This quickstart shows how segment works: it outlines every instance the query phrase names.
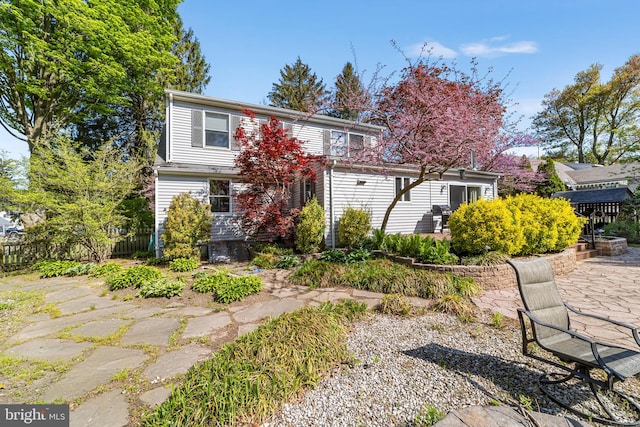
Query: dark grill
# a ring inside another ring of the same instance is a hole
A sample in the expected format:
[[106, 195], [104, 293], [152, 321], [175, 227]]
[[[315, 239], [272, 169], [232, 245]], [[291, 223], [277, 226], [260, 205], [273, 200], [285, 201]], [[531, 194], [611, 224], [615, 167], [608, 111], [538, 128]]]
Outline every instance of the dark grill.
[[[443, 232], [450, 216], [452, 212], [451, 206], [447, 205], [432, 205], [432, 213], [434, 218], [440, 215], [441, 219], [441, 224], [440, 231]], [[434, 229], [435, 232], [435, 226]]]

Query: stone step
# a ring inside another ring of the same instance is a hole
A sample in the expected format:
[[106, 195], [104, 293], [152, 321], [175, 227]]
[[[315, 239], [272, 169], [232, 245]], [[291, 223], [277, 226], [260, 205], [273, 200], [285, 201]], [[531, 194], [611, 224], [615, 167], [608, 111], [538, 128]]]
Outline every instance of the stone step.
[[599, 251], [596, 249], [586, 249], [584, 250], [576, 251], [576, 260], [582, 260], [597, 256], [599, 255]]

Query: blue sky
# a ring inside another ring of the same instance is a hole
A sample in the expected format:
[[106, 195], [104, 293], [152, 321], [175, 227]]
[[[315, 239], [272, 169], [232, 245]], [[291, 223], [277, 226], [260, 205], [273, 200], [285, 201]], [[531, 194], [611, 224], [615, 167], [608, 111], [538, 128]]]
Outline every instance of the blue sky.
[[[346, 1], [326, 0], [321, 2], [244, 0], [237, 2], [201, 0], [185, 0], [178, 9], [186, 27], [191, 27], [201, 43], [201, 49], [211, 67], [211, 80], [205, 95], [258, 104], [267, 103], [267, 95], [279, 78], [279, 71], [287, 64], [292, 64], [299, 57], [331, 88], [346, 62], [355, 63], [366, 84], [380, 64], [383, 76], [401, 70], [406, 64], [402, 54], [391, 44], [392, 39], [409, 58], [417, 55], [424, 43], [433, 48], [435, 54], [456, 62], [460, 68], [467, 67], [471, 58], [476, 58], [481, 71], [491, 70], [493, 79], [503, 80], [508, 94], [515, 104], [509, 108], [517, 116], [525, 116], [521, 127], [528, 125], [530, 117], [540, 109], [540, 103], [546, 93], [572, 83], [574, 76], [595, 62], [603, 65], [602, 80], [608, 80], [615, 67], [621, 66], [632, 54], [640, 52], [640, 2], [636, 0], [445, 0]], [[0, 147], [14, 157], [27, 154], [27, 145], [0, 131]]]

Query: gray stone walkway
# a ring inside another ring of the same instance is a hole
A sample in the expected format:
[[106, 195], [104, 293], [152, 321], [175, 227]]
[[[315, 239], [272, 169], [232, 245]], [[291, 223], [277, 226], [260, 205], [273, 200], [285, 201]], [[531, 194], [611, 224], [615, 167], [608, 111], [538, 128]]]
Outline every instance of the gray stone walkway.
[[[57, 399], [80, 403], [72, 405], [71, 426], [119, 427], [128, 425], [129, 401], [123, 390], [108, 388], [114, 376], [126, 369], [136, 372], [145, 385], [138, 398], [151, 408], [168, 398], [172, 378], [183, 374], [194, 364], [209, 357], [212, 351], [207, 342], [229, 341], [255, 328], [265, 319], [295, 310], [305, 305], [314, 305], [346, 297], [363, 301], [372, 307], [381, 300], [380, 294], [355, 290], [335, 289], [315, 289], [285, 285], [275, 276], [265, 277], [264, 297], [257, 301], [238, 304], [227, 310], [216, 312], [209, 307], [177, 305], [166, 299], [166, 305], [139, 307], [136, 300], [129, 301], [113, 300], [106, 296], [99, 296], [104, 287], [89, 284], [81, 278], [39, 281], [20, 285], [20, 289], [46, 291], [46, 299], [61, 308], [62, 316], [55, 318], [40, 314], [31, 316], [28, 323], [6, 343], [4, 352], [11, 355], [55, 361], [71, 361], [72, 366], [62, 377], [41, 391], [40, 401], [52, 401]], [[636, 324], [640, 322], [640, 249], [631, 248], [627, 254], [616, 257], [599, 257], [580, 262], [576, 271], [557, 279], [562, 295], [576, 307], [621, 319]], [[520, 305], [517, 290], [487, 291], [474, 300], [478, 306], [514, 318]], [[601, 326], [572, 320], [579, 330], [590, 329], [608, 338], [621, 336], [618, 331], [605, 329]], [[18, 287], [10, 280], [0, 280], [0, 290]], [[73, 337], [83, 337], [89, 340], [77, 342]]]
[[354, 298], [373, 306], [380, 302], [381, 294], [351, 290], [324, 289], [312, 291], [305, 287], [283, 285], [279, 272], [264, 277], [263, 297], [258, 301], [235, 304], [226, 310], [218, 312], [209, 307], [176, 304], [169, 300], [157, 307], [139, 306], [136, 299], [127, 302], [100, 295], [104, 288], [102, 284], [89, 284], [85, 278], [52, 279], [17, 284], [10, 280], [0, 280], [0, 290], [16, 288], [44, 292], [46, 302], [55, 304], [60, 310], [60, 316], [52, 319], [49, 315], [35, 314], [27, 318], [27, 324], [5, 343], [5, 353], [13, 356], [52, 361], [72, 362], [71, 368], [39, 394], [38, 400], [45, 402], [61, 401], [74, 402], [70, 416], [70, 425], [74, 427], [95, 426], [104, 427], [120, 427], [129, 425], [129, 401], [124, 390], [108, 388], [114, 376], [126, 370], [138, 373], [145, 386], [139, 397], [140, 401], [152, 408], [166, 399], [170, 395], [172, 379], [187, 372], [192, 365], [209, 357], [212, 351], [207, 342], [231, 341], [239, 335], [252, 330], [265, 320], [297, 309], [305, 305], [318, 305], [325, 301], [335, 301], [341, 298]]

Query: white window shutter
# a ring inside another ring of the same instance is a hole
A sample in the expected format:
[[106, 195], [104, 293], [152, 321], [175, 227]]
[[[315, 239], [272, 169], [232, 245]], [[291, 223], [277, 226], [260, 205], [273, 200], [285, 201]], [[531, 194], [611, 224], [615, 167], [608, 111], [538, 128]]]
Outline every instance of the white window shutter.
[[203, 147], [203, 111], [194, 109], [191, 112], [191, 147]]
[[231, 150], [238, 151], [240, 150], [241, 146], [240, 142], [235, 139], [234, 137], [236, 130], [241, 124], [241, 116], [231, 115], [230, 120], [230, 146]]
[[323, 133], [323, 153], [326, 157], [327, 156], [331, 155], [331, 131], [329, 130], [324, 130]]

